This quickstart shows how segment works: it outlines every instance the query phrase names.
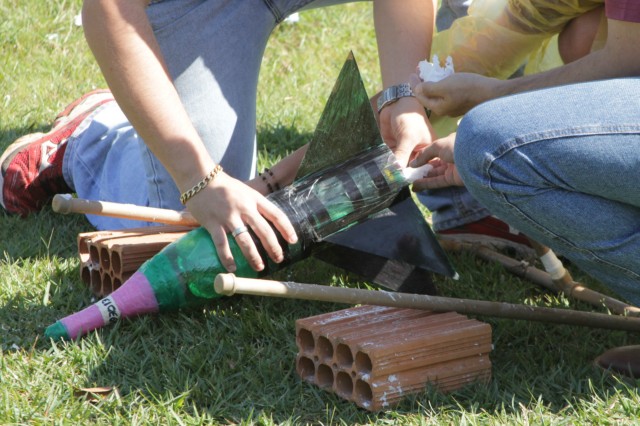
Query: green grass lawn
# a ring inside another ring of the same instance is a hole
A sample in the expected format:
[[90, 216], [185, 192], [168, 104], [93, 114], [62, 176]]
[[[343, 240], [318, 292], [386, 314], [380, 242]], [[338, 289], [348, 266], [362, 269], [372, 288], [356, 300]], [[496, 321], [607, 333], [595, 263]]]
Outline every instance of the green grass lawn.
[[[92, 303], [92, 296], [80, 279], [75, 236], [92, 228], [82, 216], [60, 216], [47, 209], [24, 220], [0, 212], [0, 424], [309, 424], [629, 424], [640, 423], [639, 382], [622, 380], [593, 368], [592, 359], [610, 347], [640, 342], [638, 334], [615, 331], [481, 317], [493, 327], [492, 380], [488, 385], [473, 384], [447, 395], [430, 388], [409, 397], [391, 411], [371, 414], [340, 398], [301, 381], [295, 373], [295, 319], [346, 308], [338, 304], [241, 296], [222, 300], [206, 309], [140, 318], [95, 332], [74, 343], [53, 343], [42, 338], [45, 326]], [[258, 110], [260, 167], [271, 164], [308, 140], [348, 51], [354, 52], [370, 95], [379, 89], [379, 76], [370, 4], [364, 3], [306, 12], [298, 24], [285, 24], [274, 32], [263, 62]], [[4, 148], [22, 134], [48, 130], [51, 120], [67, 103], [91, 89], [105, 85], [82, 36], [82, 29], [73, 24], [82, 1], [2, 0], [0, 6], [0, 147]], [[594, 308], [550, 293], [505, 272], [500, 266], [483, 263], [466, 254], [450, 258], [460, 275], [460, 280], [436, 279], [441, 295], [585, 310]], [[341, 286], [367, 286], [353, 276], [311, 258], [282, 273], [287, 279]], [[105, 385], [117, 390], [94, 402], [75, 396], [76, 389]], [[596, 285], [578, 271], [572, 271], [578, 279]]]

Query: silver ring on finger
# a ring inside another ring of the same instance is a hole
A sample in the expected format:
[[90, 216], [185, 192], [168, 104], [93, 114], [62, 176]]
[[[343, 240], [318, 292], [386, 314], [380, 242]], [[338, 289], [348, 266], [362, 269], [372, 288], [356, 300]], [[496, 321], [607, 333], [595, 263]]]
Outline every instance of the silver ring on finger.
[[248, 232], [248, 227], [244, 225], [234, 229], [231, 234], [235, 238], [239, 235], [245, 232]]

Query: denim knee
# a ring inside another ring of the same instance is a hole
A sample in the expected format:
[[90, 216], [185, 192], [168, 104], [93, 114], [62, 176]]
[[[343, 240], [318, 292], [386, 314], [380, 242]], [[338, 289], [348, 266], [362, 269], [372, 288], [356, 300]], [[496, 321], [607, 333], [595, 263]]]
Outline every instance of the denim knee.
[[487, 165], [490, 160], [492, 150], [490, 145], [497, 143], [500, 136], [493, 125], [495, 116], [490, 109], [483, 106], [475, 108], [465, 115], [457, 130], [454, 154], [454, 160], [458, 171], [468, 189], [473, 192], [478, 189], [488, 188]]

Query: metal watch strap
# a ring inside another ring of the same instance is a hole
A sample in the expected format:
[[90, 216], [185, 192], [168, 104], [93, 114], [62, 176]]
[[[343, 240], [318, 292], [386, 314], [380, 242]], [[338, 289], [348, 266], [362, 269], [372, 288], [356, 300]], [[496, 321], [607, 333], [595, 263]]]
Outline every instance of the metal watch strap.
[[383, 90], [380, 96], [377, 101], [377, 105], [378, 113], [386, 106], [391, 104], [397, 101], [403, 97], [414, 97], [409, 83], [402, 83], [402, 84], [391, 86]]

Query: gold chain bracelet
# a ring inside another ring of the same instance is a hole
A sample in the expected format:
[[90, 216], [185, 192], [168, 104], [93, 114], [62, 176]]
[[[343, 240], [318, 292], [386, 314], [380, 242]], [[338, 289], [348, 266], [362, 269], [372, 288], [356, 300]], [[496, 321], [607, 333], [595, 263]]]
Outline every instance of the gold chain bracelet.
[[212, 169], [210, 173], [206, 175], [203, 179], [196, 184], [190, 189], [181, 194], [180, 198], [180, 202], [185, 205], [187, 201], [207, 186], [209, 182], [213, 180], [217, 175], [219, 173], [223, 170], [221, 165], [219, 164]]

